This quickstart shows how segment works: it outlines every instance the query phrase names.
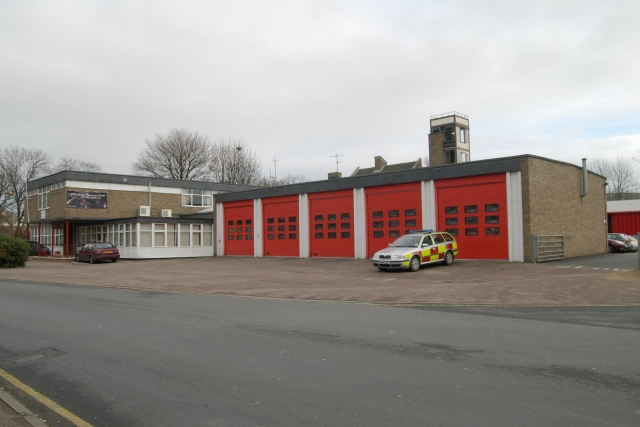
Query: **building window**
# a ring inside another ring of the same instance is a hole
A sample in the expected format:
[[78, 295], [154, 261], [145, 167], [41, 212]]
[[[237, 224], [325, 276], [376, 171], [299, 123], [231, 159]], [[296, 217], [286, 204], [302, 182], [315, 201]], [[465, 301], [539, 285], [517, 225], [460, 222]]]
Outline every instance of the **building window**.
[[458, 219], [456, 218], [446, 218], [445, 220], [445, 224], [448, 225], [457, 225], [458, 223]]
[[466, 133], [465, 129], [461, 128], [460, 131], [460, 141], [461, 143], [465, 143], [466, 141]]
[[458, 234], [458, 229], [456, 228], [449, 228], [445, 229], [446, 232], [454, 236], [457, 236]]
[[453, 207], [445, 207], [445, 214], [457, 214], [458, 212], [457, 207], [455, 206]]
[[470, 217], [466, 217], [465, 220], [465, 224], [478, 224], [478, 217], [474, 216]]
[[485, 204], [485, 212], [498, 212], [499, 210], [499, 205], [497, 204]]
[[497, 215], [493, 216], [485, 216], [485, 223], [488, 224], [495, 224], [499, 223], [499, 216]]
[[341, 232], [341, 238], [350, 238], [350, 232]]
[[213, 206], [213, 199], [212, 190], [184, 189], [183, 188], [182, 194], [182, 205], [184, 206], [203, 207], [201, 206], [209, 207]]
[[445, 160], [445, 164], [455, 164], [456, 162], [456, 150], [445, 150], [444, 155]]
[[460, 162], [468, 162], [468, 153], [464, 152], [465, 151], [460, 151]]
[[327, 220], [331, 221], [335, 221], [336, 219], [336, 214], [328, 214], [327, 219]]
[[466, 228], [465, 231], [465, 235], [468, 236], [478, 236], [478, 228]]
[[400, 232], [397, 230], [392, 230], [390, 231], [389, 232], [389, 237], [398, 237], [400, 236]]
[[487, 227], [486, 230], [486, 234], [487, 236], [492, 235], [498, 235], [500, 234], [499, 229], [499, 227]]
[[350, 218], [350, 214], [348, 213], [342, 213], [341, 216], [341, 220], [349, 220]]

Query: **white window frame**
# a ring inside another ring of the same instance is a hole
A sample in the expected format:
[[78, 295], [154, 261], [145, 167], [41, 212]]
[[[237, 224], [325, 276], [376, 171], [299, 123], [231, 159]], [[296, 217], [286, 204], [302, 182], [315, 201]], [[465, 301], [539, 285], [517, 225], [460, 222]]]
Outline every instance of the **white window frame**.
[[[211, 190], [187, 189], [182, 189], [182, 206], [197, 207], [213, 207], [213, 194]], [[194, 200], [197, 196], [201, 198], [201, 204], [193, 204]]]

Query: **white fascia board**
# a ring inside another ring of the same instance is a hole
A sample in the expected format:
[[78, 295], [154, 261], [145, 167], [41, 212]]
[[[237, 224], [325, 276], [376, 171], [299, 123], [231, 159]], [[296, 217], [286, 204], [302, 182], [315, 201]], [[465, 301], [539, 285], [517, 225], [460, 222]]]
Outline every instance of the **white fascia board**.
[[[139, 185], [120, 184], [108, 183], [77, 181], [69, 180], [65, 182], [67, 188], [98, 190], [124, 191], [137, 192], [149, 192], [149, 186]], [[174, 194], [182, 194], [182, 188], [151, 186], [151, 193]]]
[[636, 200], [632, 200], [610, 201], [607, 202], [607, 213], [628, 212], [640, 211], [640, 199]]

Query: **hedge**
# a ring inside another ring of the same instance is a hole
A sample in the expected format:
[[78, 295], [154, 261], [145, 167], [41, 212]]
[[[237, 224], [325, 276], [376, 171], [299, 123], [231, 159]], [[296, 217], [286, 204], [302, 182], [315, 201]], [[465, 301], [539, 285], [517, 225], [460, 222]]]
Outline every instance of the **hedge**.
[[29, 257], [29, 246], [26, 241], [20, 238], [15, 238], [11, 236], [0, 234], [0, 268], [7, 268], [24, 267]]

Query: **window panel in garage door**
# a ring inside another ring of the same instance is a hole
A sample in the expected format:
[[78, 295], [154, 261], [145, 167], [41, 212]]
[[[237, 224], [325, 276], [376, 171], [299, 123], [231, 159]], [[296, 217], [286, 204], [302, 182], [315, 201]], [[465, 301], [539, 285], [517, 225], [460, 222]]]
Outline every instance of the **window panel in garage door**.
[[310, 257], [354, 257], [353, 214], [353, 190], [309, 194], [310, 214]]
[[493, 259], [508, 260], [509, 255], [507, 219], [506, 188], [505, 174], [493, 174], [481, 176], [436, 181], [437, 201], [437, 221], [439, 230], [448, 232], [453, 235], [458, 243], [459, 253], [458, 258], [467, 259]]
[[254, 244], [253, 239], [254, 235], [253, 212], [253, 200], [249, 201], [224, 203], [224, 221], [225, 225], [224, 232], [224, 249], [225, 255], [235, 255], [254, 256]]
[[265, 256], [299, 256], [299, 249], [298, 196], [288, 196], [268, 199], [263, 199], [263, 222], [264, 250]]
[[409, 231], [421, 228], [421, 203], [420, 182], [380, 187], [373, 187], [365, 189], [367, 210], [367, 255], [370, 259], [375, 252], [386, 247], [395, 240]]

